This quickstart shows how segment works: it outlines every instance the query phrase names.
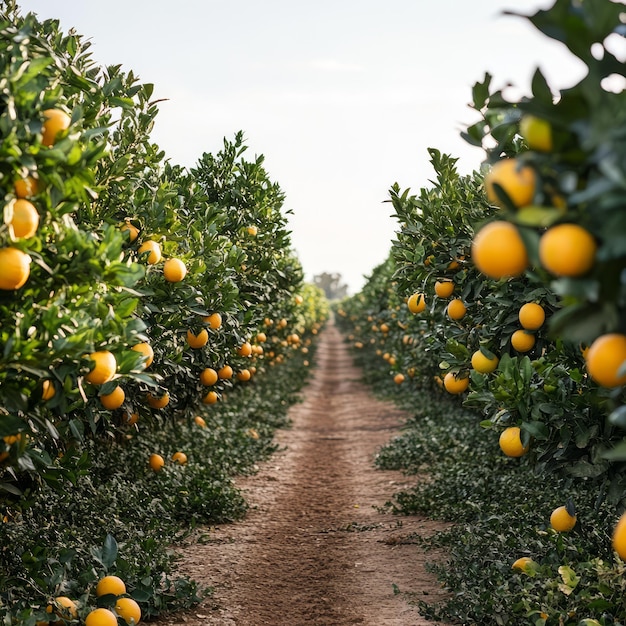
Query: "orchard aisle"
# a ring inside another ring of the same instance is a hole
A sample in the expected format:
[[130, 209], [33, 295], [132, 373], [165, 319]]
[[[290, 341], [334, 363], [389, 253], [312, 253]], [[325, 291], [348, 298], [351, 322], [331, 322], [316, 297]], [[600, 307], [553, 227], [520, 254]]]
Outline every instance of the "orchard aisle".
[[442, 593], [433, 575], [425, 571], [424, 563], [434, 555], [424, 555], [420, 547], [406, 538], [412, 533], [431, 534], [438, 524], [418, 517], [397, 517], [376, 512], [406, 480], [402, 473], [376, 470], [372, 462], [377, 449], [395, 435], [404, 415], [392, 405], [374, 399], [363, 384], [337, 329], [330, 322], [319, 339], [316, 370], [304, 393], [303, 402], [291, 408], [293, 427], [276, 435], [282, 449], [254, 475], [238, 482], [253, 507], [244, 521], [211, 529], [205, 540], [186, 549], [182, 570], [216, 591], [192, 612], [160, 622], [167, 625], [276, 626], [339, 626], [351, 624], [408, 626], [428, 624], [397, 590], [414, 592], [417, 597], [433, 601]]

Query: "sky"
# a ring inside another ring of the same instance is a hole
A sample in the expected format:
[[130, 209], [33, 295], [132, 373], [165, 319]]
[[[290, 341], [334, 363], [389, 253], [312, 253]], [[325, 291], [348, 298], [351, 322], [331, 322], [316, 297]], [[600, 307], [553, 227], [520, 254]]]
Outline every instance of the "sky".
[[74, 29], [92, 42], [91, 55], [101, 65], [119, 64], [155, 87], [154, 98], [161, 101], [152, 137], [172, 163], [192, 168], [204, 153], [216, 153], [238, 131], [244, 131], [249, 158], [262, 153], [270, 179], [279, 184], [285, 194], [293, 246], [303, 266], [307, 281], [324, 272], [339, 273], [352, 294], [359, 291], [374, 268], [387, 258], [398, 224], [392, 217], [388, 191], [395, 182], [417, 194], [434, 176], [427, 150], [432, 147], [457, 158], [461, 174], [479, 168], [485, 153], [461, 139], [461, 130], [478, 119], [469, 107], [472, 85], [490, 73], [497, 88], [513, 83], [519, 94], [528, 93], [532, 74], [539, 66], [555, 90], [575, 84], [582, 76], [582, 66], [559, 44], [548, 39], [523, 18], [502, 14], [506, 10], [527, 15], [553, 4], [550, 0], [273, 0], [108, 0], [102, 3], [83, 0], [17, 0], [23, 13], [33, 11], [42, 19], [59, 18], [62, 30]]

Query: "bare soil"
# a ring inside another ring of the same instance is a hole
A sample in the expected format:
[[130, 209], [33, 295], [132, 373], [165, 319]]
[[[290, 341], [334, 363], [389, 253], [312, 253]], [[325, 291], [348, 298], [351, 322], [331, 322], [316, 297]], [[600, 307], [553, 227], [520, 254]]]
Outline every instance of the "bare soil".
[[281, 449], [253, 475], [237, 481], [252, 507], [242, 522], [203, 529], [195, 542], [183, 549], [180, 570], [215, 592], [192, 611], [159, 620], [163, 626], [339, 626], [357, 624], [369, 626], [418, 626], [430, 624], [406, 598], [422, 598], [430, 602], [442, 598], [444, 593], [432, 574], [425, 571], [425, 563], [435, 558], [431, 551], [426, 556], [410, 535], [430, 535], [442, 525], [417, 516], [394, 516], [379, 510], [394, 493], [412, 482], [400, 472], [376, 470], [373, 463], [376, 451], [396, 434], [406, 415], [390, 404], [375, 399], [364, 386], [337, 329], [330, 323], [319, 337], [315, 371], [303, 394], [303, 401], [290, 409], [291, 428], [276, 433]]

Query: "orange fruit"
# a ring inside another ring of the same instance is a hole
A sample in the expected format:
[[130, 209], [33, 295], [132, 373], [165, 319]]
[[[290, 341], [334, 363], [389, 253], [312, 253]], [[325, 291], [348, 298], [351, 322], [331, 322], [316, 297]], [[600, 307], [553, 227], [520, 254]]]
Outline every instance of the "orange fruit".
[[511, 344], [514, 349], [518, 352], [528, 352], [534, 347], [535, 343], [535, 336], [531, 333], [524, 330], [517, 330], [512, 334], [511, 339]]
[[529, 557], [519, 557], [512, 565], [512, 569], [516, 569], [527, 573], [537, 568], [537, 564], [534, 560]]
[[8, 247], [0, 248], [0, 289], [5, 290], [16, 290], [23, 286], [29, 278], [31, 258], [29, 255], [14, 247]]
[[183, 280], [187, 273], [187, 268], [184, 262], [177, 258], [172, 258], [165, 261], [163, 268], [165, 279], [169, 282], [175, 283]]
[[144, 355], [145, 359], [144, 368], [148, 368], [152, 364], [154, 357], [154, 353], [152, 348], [148, 342], [142, 342], [134, 345], [131, 349]]
[[39, 189], [38, 180], [30, 176], [20, 179], [15, 181], [14, 185], [15, 193], [18, 198], [27, 198], [36, 195]]
[[454, 292], [455, 286], [454, 282], [449, 280], [443, 280], [441, 281], [436, 281], [434, 289], [437, 296], [441, 298], [446, 298], [450, 296]]
[[252, 375], [249, 369], [242, 369], [242, 370], [238, 372], [236, 376], [238, 380], [242, 382], [246, 382], [250, 380]]
[[130, 219], [126, 219], [124, 223], [119, 229], [123, 232], [128, 232], [129, 241], [134, 242], [137, 238], [139, 234], [139, 229], [131, 223]]
[[162, 257], [161, 247], [158, 243], [152, 240], [148, 240], [141, 244], [138, 250], [138, 254], [141, 256], [147, 253], [147, 262], [152, 265], [159, 263]]
[[165, 463], [164, 458], [159, 454], [155, 453], [151, 453], [149, 457], [148, 462], [150, 467], [154, 472], [158, 472], [164, 467]]
[[550, 524], [552, 528], [558, 532], [568, 532], [572, 530], [576, 523], [577, 519], [576, 515], [570, 515], [565, 506], [560, 506], [553, 511], [550, 517]]
[[515, 426], [511, 426], [506, 428], [501, 434], [499, 438], [499, 445], [503, 453], [507, 456], [516, 458], [524, 455], [529, 451], [529, 446], [523, 446], [521, 439], [521, 431], [519, 427]]
[[296, 305], [300, 305], [303, 304], [304, 300], [303, 296], [302, 296], [298, 294], [294, 297], [294, 300]]
[[106, 595], [122, 595], [126, 593], [126, 586], [124, 582], [120, 577], [113, 575], [108, 575], [99, 580], [96, 587], [96, 596], [100, 597]]
[[56, 390], [53, 381], [49, 379], [45, 379], [42, 384], [42, 400], [47, 401], [53, 398], [56, 394]]
[[85, 379], [92, 384], [99, 385], [103, 384], [111, 380], [115, 375], [117, 368], [117, 363], [114, 355], [110, 351], [104, 350], [91, 353], [88, 357], [94, 364], [89, 373], [85, 375]]
[[496, 279], [521, 275], [529, 265], [527, 250], [518, 230], [513, 224], [503, 221], [493, 221], [482, 227], [474, 237], [471, 250], [472, 260], [479, 271], [489, 277]]
[[206, 426], [206, 421], [200, 416], [195, 416], [194, 419], [195, 424], [201, 428], [205, 428]]
[[162, 396], [156, 396], [151, 393], [147, 393], [147, 401], [150, 407], [157, 409], [165, 408], [169, 404], [170, 398], [169, 393], [166, 391]]
[[218, 371], [218, 377], [221, 379], [231, 379], [233, 375], [233, 370], [231, 366], [229, 365], [225, 365], [219, 370]]
[[212, 329], [217, 329], [221, 327], [222, 323], [222, 318], [221, 313], [215, 312], [210, 315], [203, 318], [204, 322], [209, 324]]
[[520, 120], [520, 133], [523, 138], [530, 149], [543, 152], [550, 152], [553, 146], [552, 139], [552, 128], [548, 121], [526, 113]]
[[202, 398], [202, 402], [205, 404], [213, 404], [217, 402], [219, 398], [218, 393], [214, 391], [210, 391]]
[[184, 452], [178, 451], [172, 455], [172, 460], [182, 465], [186, 464], [188, 459], [187, 460], [187, 456]]
[[117, 599], [115, 606], [115, 613], [129, 625], [138, 625], [141, 619], [141, 610], [136, 601], [131, 598], [125, 597]]
[[425, 310], [426, 304], [425, 297], [423, 293], [415, 293], [408, 298], [407, 305], [410, 312], [416, 314], [421, 312]]
[[38, 211], [32, 203], [25, 199], [17, 199], [12, 206], [12, 217], [10, 223], [13, 229], [14, 236], [18, 238], [30, 238], [36, 234], [40, 218]]
[[[537, 183], [537, 177], [535, 171], [529, 166], [524, 164], [513, 158], [504, 158], [494, 164], [485, 177], [485, 187], [488, 200], [492, 203], [505, 208], [506, 204], [498, 193], [503, 192], [517, 209], [532, 203]], [[502, 189], [496, 191], [496, 185]]]
[[72, 120], [69, 115], [60, 109], [48, 109], [43, 111], [44, 121], [42, 131], [42, 145], [49, 147], [55, 144], [58, 138], [58, 134], [68, 129]]
[[123, 389], [118, 385], [111, 393], [100, 396], [100, 400], [105, 409], [113, 410], [117, 409], [121, 407], [125, 400], [125, 393]]
[[200, 374], [200, 380], [203, 386], [210, 386], [215, 384], [219, 380], [218, 373], [212, 368], [205, 368]]
[[394, 377], [394, 382], [399, 385], [400, 384], [404, 382], [405, 378], [404, 374], [400, 373], [396, 373]]
[[258, 230], [256, 226], [252, 225], [247, 227], [246, 230], [248, 234], [249, 235], [253, 237], [257, 235]]
[[467, 389], [469, 385], [469, 377], [458, 378], [454, 372], [448, 372], [444, 377], [443, 383], [445, 390], [452, 394], [457, 395], [463, 393]]
[[447, 307], [447, 313], [451, 320], [459, 320], [463, 318], [467, 310], [465, 305], [461, 299], [455, 299], [450, 301]]
[[132, 412], [126, 411], [123, 417], [123, 419], [124, 423], [130, 425], [136, 424], [139, 420], [140, 415], [136, 412]]
[[78, 608], [75, 602], [66, 596], [59, 596], [53, 599], [54, 604], [48, 605], [46, 609], [46, 613], [56, 613], [54, 614], [62, 619], [59, 620], [37, 622], [37, 626], [44, 626], [51, 624], [58, 626], [78, 618]]
[[118, 621], [116, 615], [108, 609], [104, 608], [96, 608], [87, 615], [85, 619], [85, 626], [118, 626]]
[[187, 331], [187, 342], [190, 347], [194, 349], [198, 349], [203, 347], [207, 344], [209, 337], [208, 333], [206, 329], [203, 329], [196, 335], [190, 330]]
[[259, 343], [264, 343], [266, 340], [267, 342], [267, 337], [265, 333], [263, 332], [259, 332], [256, 337], [256, 341]]
[[249, 357], [252, 353], [252, 347], [250, 343], [246, 341], [242, 345], [237, 348], [237, 354], [240, 356], [245, 357]]
[[559, 224], [548, 229], [541, 237], [539, 243], [539, 256], [542, 266], [555, 276], [575, 277], [585, 275], [594, 266], [597, 247], [594, 237], [588, 231], [576, 224]]
[[472, 354], [471, 363], [473, 369], [478, 372], [484, 374], [493, 372], [497, 367], [499, 363], [498, 357], [494, 355], [491, 358], [486, 355], [479, 349]]
[[612, 537], [612, 546], [622, 560], [626, 561], [626, 513], [623, 513], [620, 517], [614, 529]]
[[618, 387], [626, 384], [626, 373], [619, 373], [626, 363], [626, 335], [617, 333], [608, 333], [597, 338], [586, 351], [585, 361], [588, 374], [598, 385], [608, 388]]
[[525, 330], [537, 330], [542, 326], [545, 320], [545, 312], [542, 306], [534, 302], [530, 302], [523, 305], [520, 309], [518, 315], [520, 323]]

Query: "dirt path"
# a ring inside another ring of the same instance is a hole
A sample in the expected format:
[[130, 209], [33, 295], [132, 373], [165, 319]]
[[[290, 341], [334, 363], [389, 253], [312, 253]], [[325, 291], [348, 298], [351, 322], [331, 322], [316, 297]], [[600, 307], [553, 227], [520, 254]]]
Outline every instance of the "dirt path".
[[214, 588], [215, 593], [192, 612], [159, 622], [171, 626], [305, 626], [340, 626], [354, 624], [377, 626], [416, 626], [428, 624], [396, 589], [434, 600], [442, 593], [432, 575], [425, 572], [424, 562], [433, 558], [432, 553], [425, 557], [418, 545], [403, 540], [411, 533], [431, 534], [437, 527], [436, 523], [416, 517], [396, 517], [376, 511], [406, 481], [401, 473], [373, 469], [375, 451], [392, 437], [401, 423], [403, 414], [392, 406], [374, 399], [364, 387], [336, 328], [330, 324], [320, 337], [315, 374], [305, 390], [303, 402], [291, 408], [292, 428], [276, 434], [281, 450], [254, 475], [239, 482], [253, 508], [242, 522], [211, 528], [204, 540], [186, 549], [182, 569], [197, 580]]

